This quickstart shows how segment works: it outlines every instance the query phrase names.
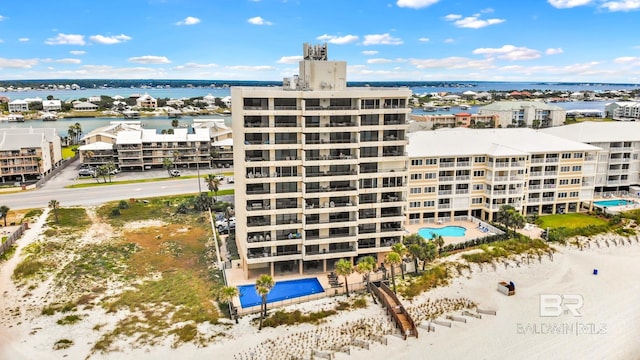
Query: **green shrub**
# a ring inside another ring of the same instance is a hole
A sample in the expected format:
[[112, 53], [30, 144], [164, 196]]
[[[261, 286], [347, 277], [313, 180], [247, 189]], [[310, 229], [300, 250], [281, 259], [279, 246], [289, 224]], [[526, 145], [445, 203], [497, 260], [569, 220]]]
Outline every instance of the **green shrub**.
[[81, 317], [78, 315], [74, 314], [72, 315], [68, 315], [60, 319], [56, 322], [59, 325], [71, 325], [76, 323], [81, 320]]
[[125, 200], [121, 200], [118, 204], [118, 208], [121, 209], [128, 209], [129, 207], [129, 205], [127, 201]]
[[120, 210], [119, 208], [115, 208], [113, 209], [112, 210], [110, 215], [113, 217], [122, 215], [121, 214]]

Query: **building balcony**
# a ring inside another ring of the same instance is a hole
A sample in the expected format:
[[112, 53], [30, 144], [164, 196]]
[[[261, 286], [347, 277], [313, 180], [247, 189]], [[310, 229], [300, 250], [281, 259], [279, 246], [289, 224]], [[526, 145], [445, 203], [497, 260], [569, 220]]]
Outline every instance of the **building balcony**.
[[270, 253], [266, 252], [261, 254], [251, 253], [252, 252], [247, 253], [247, 264], [252, 264], [268, 262], [277, 261], [281, 261], [298, 260], [302, 259], [302, 251], [290, 251], [288, 252], [278, 252]]

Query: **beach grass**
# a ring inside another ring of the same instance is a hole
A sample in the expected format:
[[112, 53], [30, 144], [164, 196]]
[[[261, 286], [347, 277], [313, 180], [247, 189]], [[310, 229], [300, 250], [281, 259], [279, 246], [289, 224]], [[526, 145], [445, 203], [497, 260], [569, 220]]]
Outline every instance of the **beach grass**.
[[451, 277], [451, 275], [447, 267], [442, 265], [433, 265], [416, 277], [411, 277], [411, 274], [406, 274], [409, 280], [398, 288], [398, 292], [404, 297], [408, 299], [412, 299], [420, 294], [436, 287], [446, 285]]
[[598, 226], [605, 225], [609, 222], [604, 219], [586, 214], [576, 213], [570, 213], [566, 214], [556, 214], [540, 216], [536, 222], [539, 227], [544, 229], [548, 228], [553, 229], [562, 227], [569, 228], [580, 228], [590, 226]]

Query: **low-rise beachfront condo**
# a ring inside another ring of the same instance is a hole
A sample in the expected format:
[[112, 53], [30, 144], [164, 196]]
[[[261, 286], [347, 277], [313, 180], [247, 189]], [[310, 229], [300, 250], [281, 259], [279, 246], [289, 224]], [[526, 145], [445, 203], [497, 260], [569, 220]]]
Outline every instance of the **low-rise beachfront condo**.
[[594, 146], [525, 128], [485, 129], [456, 128], [417, 132], [409, 134], [408, 154], [410, 161], [409, 172], [407, 222], [411, 224], [445, 222], [470, 216], [486, 221], [492, 221], [502, 205], [510, 205], [525, 215], [576, 212], [583, 206], [588, 206], [594, 197], [594, 179], [596, 172], [596, 154], [600, 149]]

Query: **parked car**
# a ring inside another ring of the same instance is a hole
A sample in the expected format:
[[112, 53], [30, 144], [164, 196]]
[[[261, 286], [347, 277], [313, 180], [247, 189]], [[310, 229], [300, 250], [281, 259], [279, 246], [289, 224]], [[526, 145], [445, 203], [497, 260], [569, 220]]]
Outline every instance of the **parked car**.
[[234, 182], [234, 178], [232, 177], [228, 177], [227, 179], [227, 183], [229, 184], [233, 184]]
[[118, 168], [116, 168], [110, 171], [111, 176], [112, 175], [115, 175], [121, 172], [122, 171]]
[[171, 177], [179, 177], [180, 175], [180, 171], [176, 170], [171, 170], [170, 173]]
[[236, 225], [236, 217], [232, 217], [228, 219], [229, 221], [225, 218], [216, 221], [216, 228], [217, 226], [219, 232], [223, 233], [224, 231], [228, 232], [230, 228], [231, 230], [235, 229]]
[[91, 168], [83, 168], [79, 170], [78, 175], [79, 177], [88, 176], [94, 177], [96, 176], [96, 172], [95, 169]]

